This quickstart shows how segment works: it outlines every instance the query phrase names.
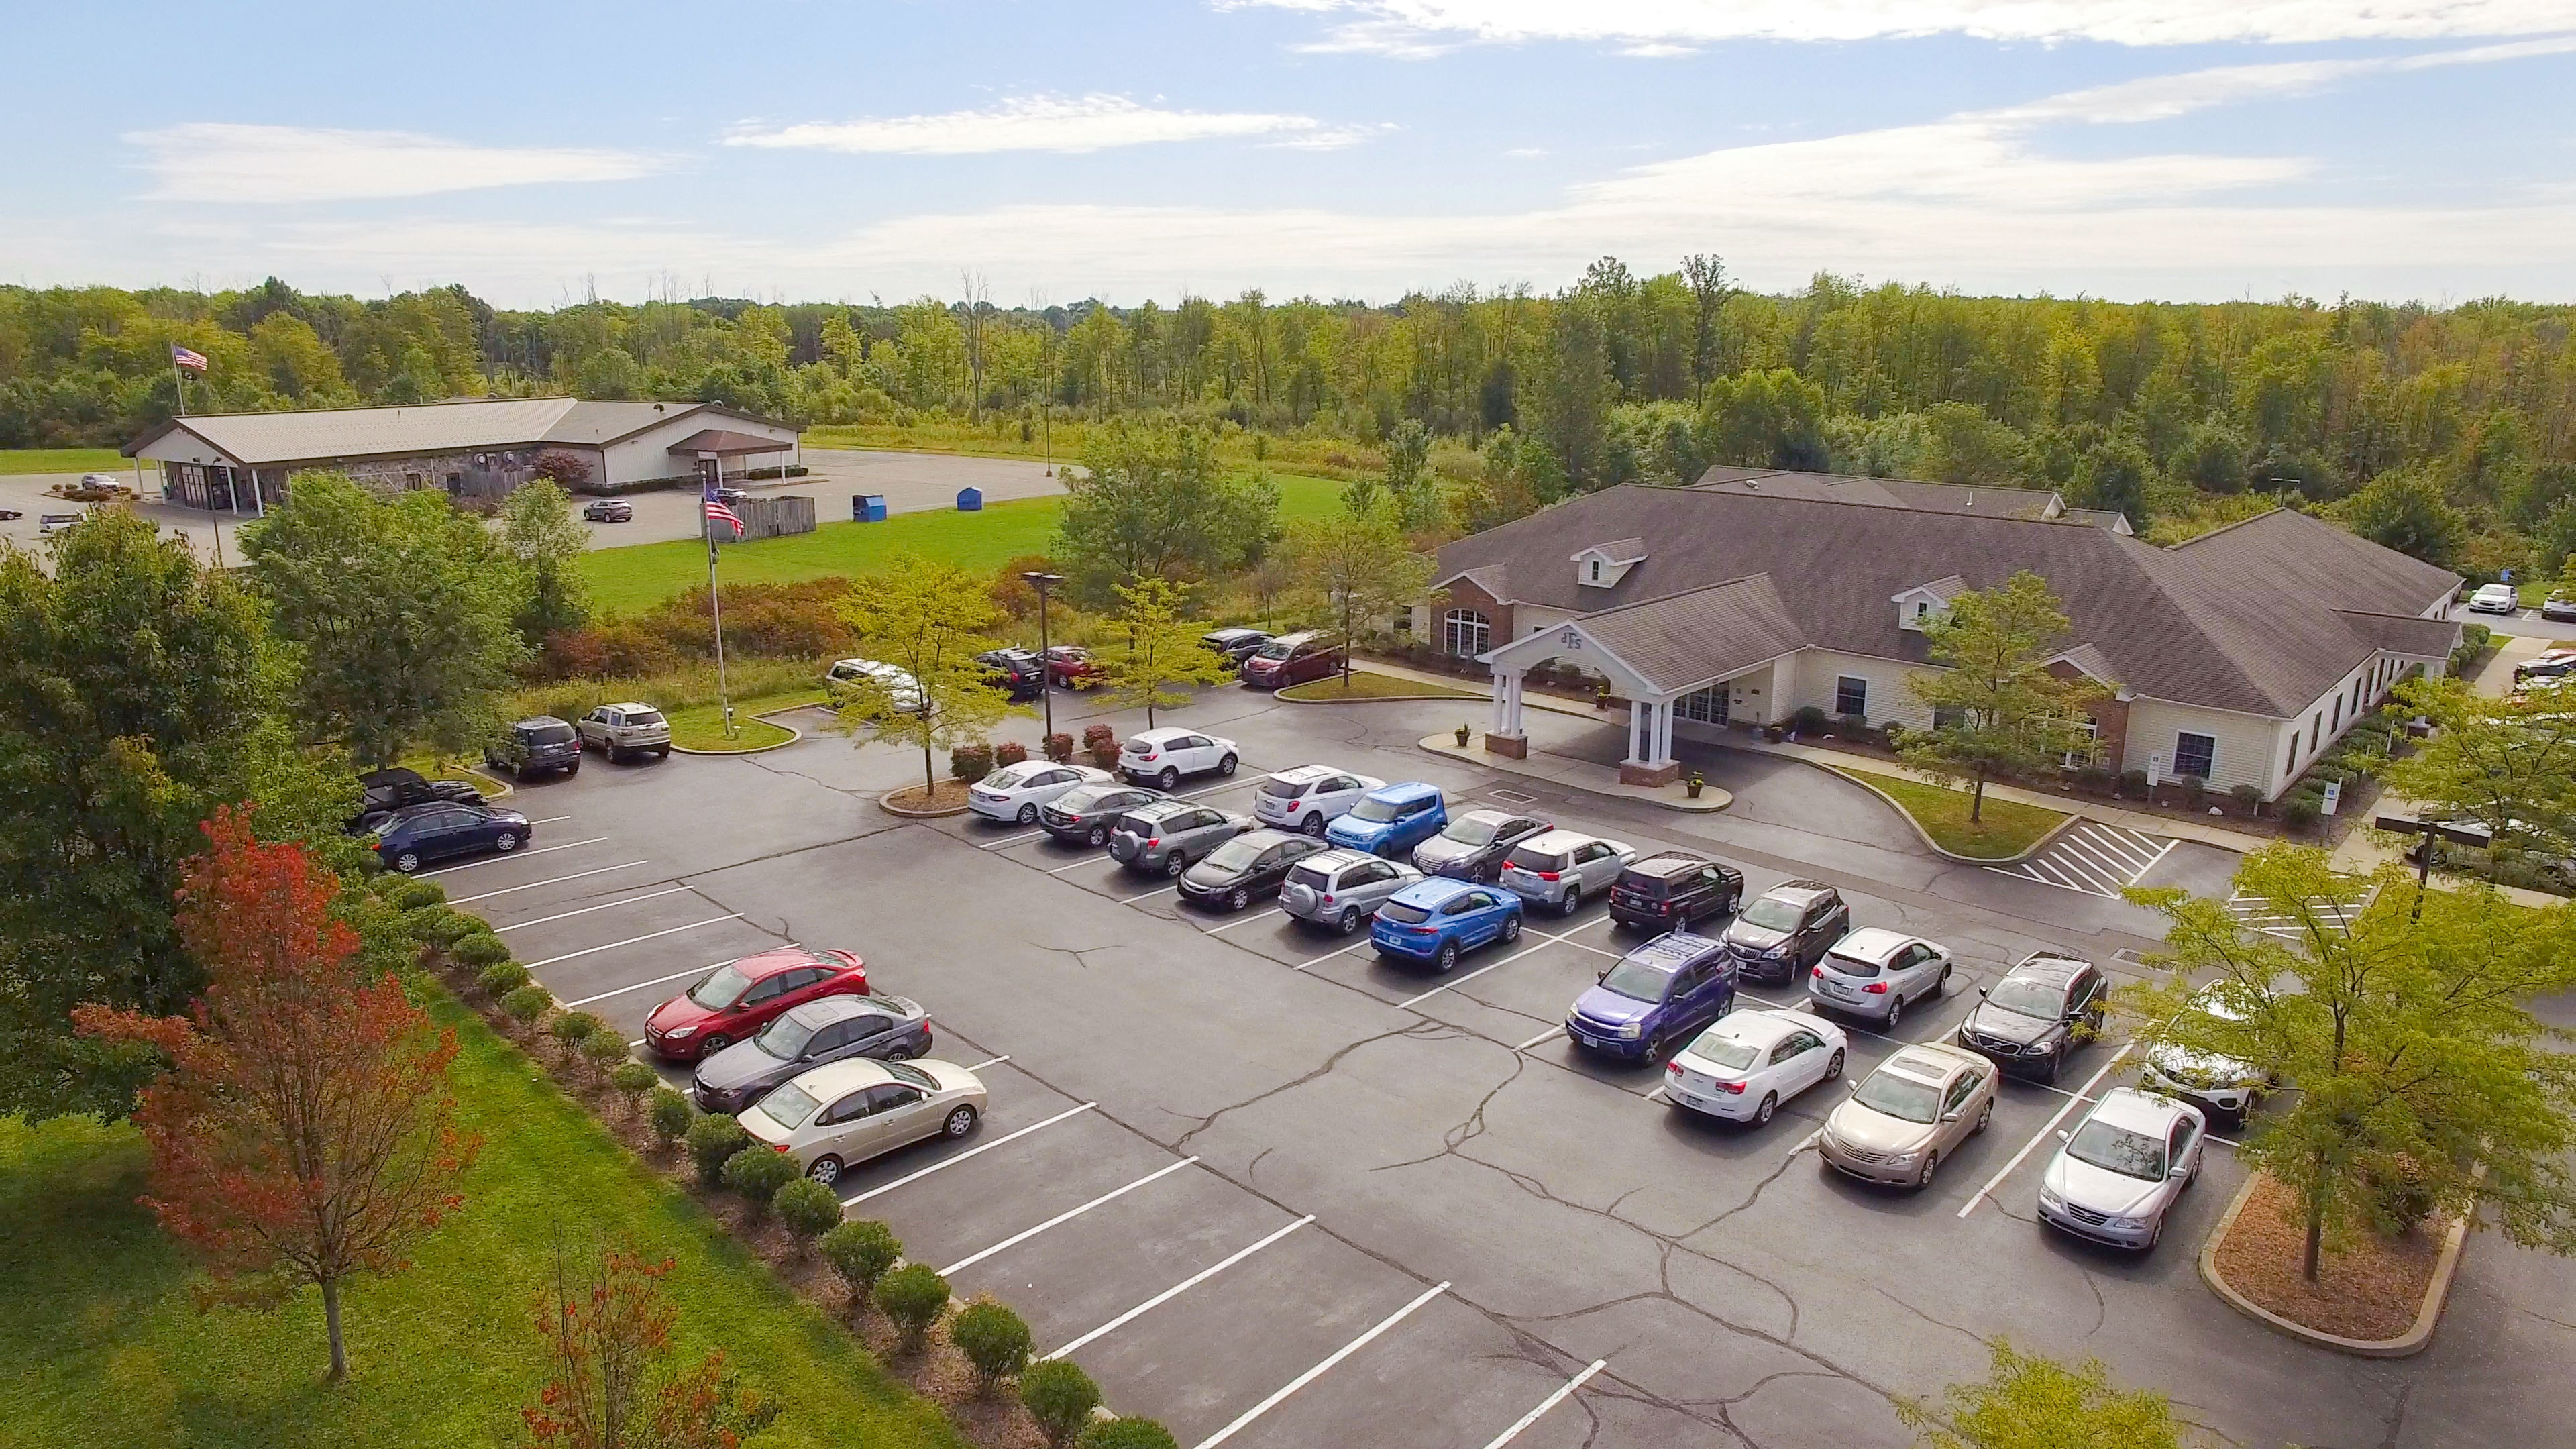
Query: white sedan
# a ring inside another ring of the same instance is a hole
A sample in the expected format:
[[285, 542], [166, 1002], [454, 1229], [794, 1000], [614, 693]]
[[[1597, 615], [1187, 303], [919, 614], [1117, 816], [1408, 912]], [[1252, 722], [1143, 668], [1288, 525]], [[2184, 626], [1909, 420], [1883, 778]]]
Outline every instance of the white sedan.
[[1320, 837], [1327, 823], [1354, 808], [1368, 792], [1382, 787], [1386, 781], [1343, 771], [1327, 765], [1306, 765], [1275, 773], [1261, 785], [1254, 798], [1254, 814], [1264, 824]]
[[1844, 1029], [1818, 1016], [1787, 1010], [1740, 1008], [1717, 1021], [1668, 1062], [1663, 1091], [1674, 1104], [1704, 1114], [1761, 1125], [1768, 1122], [1780, 1104], [1813, 1087], [1840, 1079], [1848, 1051]]
[[2491, 583], [2477, 588], [2467, 605], [2468, 611], [2509, 615], [2519, 612], [2518, 592], [2511, 584]]
[[1109, 772], [1087, 766], [1031, 759], [995, 770], [973, 785], [969, 792], [969, 808], [983, 817], [1000, 822], [1026, 824], [1035, 823], [1039, 808], [1080, 785], [1113, 783]]

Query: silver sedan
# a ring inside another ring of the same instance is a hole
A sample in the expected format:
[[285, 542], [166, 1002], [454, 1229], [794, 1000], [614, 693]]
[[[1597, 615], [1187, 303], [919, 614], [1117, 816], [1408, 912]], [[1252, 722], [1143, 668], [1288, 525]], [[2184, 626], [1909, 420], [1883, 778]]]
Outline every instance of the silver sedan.
[[2198, 1174], [2207, 1128], [2200, 1109], [2171, 1097], [2123, 1087], [2112, 1090], [2074, 1129], [2057, 1133], [2063, 1144], [2043, 1173], [2037, 1197], [2041, 1221], [2072, 1235], [2144, 1253], [2155, 1248], [2170, 1210]]

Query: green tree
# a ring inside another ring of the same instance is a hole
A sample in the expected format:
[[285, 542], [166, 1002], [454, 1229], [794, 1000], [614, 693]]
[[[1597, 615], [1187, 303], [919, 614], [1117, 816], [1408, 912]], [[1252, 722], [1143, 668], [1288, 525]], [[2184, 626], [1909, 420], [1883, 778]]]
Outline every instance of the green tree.
[[2428, 805], [2442, 818], [2470, 817], [2486, 825], [2503, 848], [2557, 847], [2576, 836], [2576, 720], [2550, 689], [2534, 689], [2517, 698], [2484, 696], [2458, 678], [2404, 680], [2394, 691], [2399, 703], [2429, 720], [2436, 728], [2414, 750], [2382, 767], [2382, 777], [2393, 792]]
[[1583, 492], [1602, 486], [1607, 451], [1610, 408], [1617, 400], [1617, 384], [1610, 372], [1609, 346], [1598, 305], [1577, 300], [1555, 308], [1544, 368], [1531, 391], [1528, 436], [1550, 455], [1555, 475], [1567, 492]]
[[2231, 493], [2242, 491], [2247, 481], [2250, 449], [2244, 435], [2223, 417], [2213, 416], [2189, 427], [2168, 461], [2170, 470], [2178, 479], [2206, 492]]
[[1989, 779], [2037, 771], [2053, 763], [2076, 738], [2086, 703], [2106, 692], [2086, 675], [2060, 676], [2045, 666], [2058, 649], [2070, 622], [2042, 577], [2023, 570], [1995, 589], [1962, 593], [1924, 625], [1931, 660], [1941, 668], [1913, 672], [1907, 681], [1910, 694], [1934, 712], [1934, 729], [1907, 733], [1903, 756], [1909, 764], [1940, 779], [1972, 782], [1971, 821], [1980, 820], [1984, 789]]
[[2383, 473], [2332, 509], [2332, 516], [2359, 536], [2430, 563], [2448, 566], [2466, 544], [2469, 530], [2468, 519], [2445, 500], [2440, 481], [2421, 469], [2396, 469]]
[[1106, 600], [1113, 585], [1149, 576], [1181, 582], [1207, 578], [1229, 570], [1277, 534], [1277, 489], [1265, 479], [1236, 480], [1221, 473], [1207, 432], [1172, 420], [1139, 424], [1120, 421], [1093, 431], [1085, 447], [1081, 474], [1069, 478], [1055, 552], [1085, 598]]
[[542, 646], [549, 635], [575, 630], [587, 622], [589, 611], [579, 561], [590, 540], [563, 488], [551, 480], [537, 478], [512, 491], [502, 506], [500, 536], [503, 549], [521, 565], [524, 597], [513, 622], [531, 651]]
[[289, 500], [243, 535], [256, 585], [269, 604], [275, 630], [298, 648], [300, 670], [292, 697], [293, 713], [307, 738], [341, 744], [366, 768], [390, 766], [422, 742], [451, 755], [480, 744], [499, 732], [513, 667], [526, 653], [512, 621], [518, 607], [515, 569], [480, 520], [451, 508], [443, 495], [421, 490], [382, 500], [342, 474], [297, 474]]
[[2091, 1358], [2071, 1367], [2043, 1357], [2018, 1353], [2001, 1337], [1990, 1341], [1991, 1368], [1986, 1380], [1949, 1386], [1939, 1406], [1901, 1398], [1895, 1406], [1901, 1423], [1917, 1432], [1916, 1449], [2182, 1449], [2184, 1428], [2164, 1395], [2145, 1390], [2123, 1391], [2111, 1382], [2107, 1366]]
[[2032, 481], [2034, 466], [2026, 440], [2008, 425], [1997, 420], [1973, 403], [1941, 402], [1924, 411], [1927, 434], [1918, 462], [1930, 480], [1949, 483], [2020, 488]]
[[644, 381], [643, 370], [635, 357], [621, 348], [609, 345], [591, 354], [580, 363], [574, 387], [575, 394], [583, 399], [620, 401], [637, 399], [643, 395]]
[[1113, 586], [1121, 606], [1114, 618], [1127, 630], [1126, 648], [1104, 650], [1095, 655], [1102, 695], [1113, 709], [1146, 709], [1149, 729], [1154, 726], [1156, 709], [1186, 705], [1193, 695], [1165, 687], [1224, 683], [1233, 677], [1224, 660], [1199, 642], [1203, 629], [1182, 617], [1183, 590], [1166, 580], [1147, 575], [1131, 585]]
[[1400, 527], [1408, 531], [1426, 528], [1438, 520], [1438, 500], [1427, 465], [1432, 436], [1418, 419], [1407, 418], [1388, 434], [1384, 444], [1385, 466], [1382, 478], [1383, 491]]
[[840, 725], [854, 734], [921, 749], [927, 793], [936, 793], [934, 750], [983, 741], [995, 725], [1013, 713], [1029, 714], [996, 688], [975, 656], [1004, 646], [992, 633], [1005, 619], [985, 580], [955, 563], [898, 554], [886, 572], [856, 579], [838, 610], [872, 657], [905, 671], [910, 682], [865, 677], [844, 688], [838, 699]]
[[1716, 461], [1746, 466], [1812, 470], [1830, 466], [1825, 436], [1826, 397], [1822, 388], [1784, 367], [1721, 378], [1707, 386], [1699, 424], [1699, 450]]
[[2154, 469], [2144, 450], [2133, 441], [2115, 437], [2086, 452], [2076, 466], [2072, 500], [2078, 507], [2115, 511], [2127, 517], [2134, 528], [2144, 528], [2148, 522], [2147, 486]]
[[[1357, 628], [1419, 602], [1435, 568], [1435, 559], [1411, 549], [1391, 518], [1382, 511], [1299, 522], [1289, 530], [1288, 548], [1305, 588], [1316, 597], [1325, 613], [1337, 621], [1345, 641], [1355, 641]], [[1346, 689], [1352, 668], [1349, 649], [1344, 652], [1343, 677]]]
[[[2233, 880], [2235, 900], [2257, 902], [2269, 927], [2249, 931], [2225, 902], [2169, 887], [2128, 893], [2168, 917], [2167, 952], [2151, 960], [2166, 976], [2125, 996], [2142, 1048], [2168, 1046], [2245, 1062], [2272, 1072], [2288, 1091], [2284, 1107], [2255, 1120], [2237, 1155], [2285, 1185], [2305, 1215], [2304, 1275], [2316, 1279], [2324, 1243], [2361, 1227], [2393, 1232], [2428, 1212], [2480, 1215], [2514, 1242], [2564, 1254], [2576, 1250], [2576, 1186], [2566, 1156], [2576, 1145], [2576, 1060], [2549, 1047], [2550, 1030], [2522, 1004], [2576, 986], [2576, 905], [2534, 911], [2510, 904], [2491, 888], [2421, 891], [2404, 865], [2390, 861], [2365, 883], [2334, 873], [2323, 850], [2280, 844], [2250, 853]], [[2225, 1015], [2193, 1008], [2204, 991], [2228, 1007]], [[2339, 905], [2364, 892], [2358, 912]]]

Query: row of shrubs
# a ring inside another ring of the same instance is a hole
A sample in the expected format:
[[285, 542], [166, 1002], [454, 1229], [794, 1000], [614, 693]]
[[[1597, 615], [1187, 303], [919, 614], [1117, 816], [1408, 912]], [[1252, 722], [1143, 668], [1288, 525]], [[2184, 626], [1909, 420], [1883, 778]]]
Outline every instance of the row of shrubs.
[[[979, 742], [952, 748], [949, 766], [952, 777], [971, 785], [997, 769], [1020, 763], [1029, 758], [1026, 747], [1016, 742], [990, 743]], [[1086, 726], [1081, 741], [1082, 751], [1096, 768], [1114, 769], [1122, 747], [1115, 728], [1104, 723]], [[1058, 732], [1046, 735], [1041, 745], [1046, 758], [1057, 763], [1070, 763], [1075, 753], [1075, 739], [1070, 733]]]
[[701, 1114], [685, 1095], [664, 1084], [651, 1066], [633, 1058], [620, 1034], [593, 1013], [563, 1010], [483, 920], [447, 905], [444, 889], [435, 882], [387, 876], [378, 887], [381, 898], [400, 912], [413, 939], [471, 973], [476, 991], [512, 1020], [553, 1037], [593, 1085], [605, 1085], [627, 1101], [662, 1146], [686, 1151], [702, 1188], [731, 1190], [745, 1201], [754, 1220], [775, 1218], [803, 1252], [815, 1251], [848, 1286], [854, 1324], [871, 1302], [894, 1324], [907, 1351], [919, 1351], [944, 1317], [948, 1339], [974, 1369], [979, 1390], [990, 1394], [1009, 1380], [1052, 1449], [1178, 1449], [1170, 1432], [1151, 1420], [1098, 1418], [1101, 1390], [1079, 1366], [1055, 1360], [1031, 1364], [1031, 1330], [1013, 1310], [984, 1296], [949, 1317], [951, 1287], [932, 1267], [903, 1262], [900, 1242], [885, 1222], [845, 1220], [836, 1192], [800, 1172], [793, 1158], [756, 1142], [731, 1114]]

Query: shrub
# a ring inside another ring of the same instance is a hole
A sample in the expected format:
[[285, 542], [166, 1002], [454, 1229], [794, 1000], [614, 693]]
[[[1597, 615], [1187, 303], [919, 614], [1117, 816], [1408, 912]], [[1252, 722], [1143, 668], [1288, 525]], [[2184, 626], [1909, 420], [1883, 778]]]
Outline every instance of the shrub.
[[1842, 739], [1857, 743], [1869, 741], [1874, 738], [1875, 732], [1862, 714], [1847, 714], [1839, 717], [1836, 723], [1836, 733]]
[[1051, 1360], [1031, 1366], [1020, 1377], [1020, 1397], [1052, 1449], [1062, 1449], [1087, 1423], [1102, 1398], [1098, 1386], [1080, 1367], [1065, 1360]]
[[2079, 789], [2095, 794], [2108, 794], [2118, 782], [2117, 773], [2104, 765], [2091, 764], [2080, 768], [2075, 773], [2075, 783]]
[[530, 974], [524, 966], [514, 961], [505, 960], [485, 966], [477, 975], [477, 986], [488, 996], [498, 999], [530, 984]]
[[1079, 1449], [1178, 1449], [1177, 1441], [1168, 1429], [1157, 1421], [1136, 1417], [1093, 1422], [1083, 1433], [1079, 1441]]
[[1074, 750], [1073, 736], [1065, 732], [1055, 732], [1045, 736], [1042, 748], [1047, 759], [1058, 764], [1070, 763]]
[[801, 1176], [777, 1190], [771, 1204], [772, 1209], [795, 1238], [801, 1250], [840, 1221], [842, 1209], [837, 1196], [832, 1189], [810, 1178]]
[[438, 882], [400, 876], [385, 886], [379, 893], [384, 900], [396, 909], [407, 912], [431, 905], [443, 904], [447, 898], [444, 888]]
[[1029, 756], [1025, 746], [1015, 741], [1008, 741], [1000, 744], [994, 748], [993, 759], [996, 768], [1011, 766], [1024, 762]]
[[721, 1172], [722, 1182], [750, 1202], [756, 1215], [765, 1212], [771, 1201], [781, 1189], [799, 1178], [800, 1172], [793, 1158], [764, 1143], [754, 1142], [739, 1149], [723, 1162]]
[[750, 1140], [747, 1132], [731, 1114], [708, 1114], [697, 1118], [685, 1131], [685, 1141], [689, 1152], [697, 1167], [701, 1185], [710, 1188], [721, 1185], [726, 1163]]
[[2119, 777], [2120, 793], [2125, 796], [2136, 797], [2143, 797], [2147, 789], [2147, 777], [2144, 769], [2133, 769], [2122, 772]]
[[980, 780], [990, 773], [994, 767], [994, 751], [989, 744], [976, 743], [957, 747], [951, 751], [950, 770], [952, 777], [970, 784]]
[[479, 932], [488, 933], [490, 928], [480, 919], [446, 905], [416, 911], [406, 923], [415, 939], [447, 949], [466, 936]]
[[612, 1088], [633, 1103], [661, 1082], [659, 1076], [648, 1064], [639, 1061], [627, 1060], [616, 1065], [610, 1073], [609, 1082]]
[[2253, 816], [2258, 812], [2262, 796], [2261, 787], [2250, 784], [2239, 784], [2231, 789], [2229, 793], [2238, 807], [2249, 817]]
[[549, 1030], [551, 1035], [567, 1046], [577, 1048], [594, 1036], [606, 1031], [606, 1025], [602, 1019], [588, 1012], [566, 1012], [551, 1023]]
[[897, 1268], [884, 1275], [875, 1288], [874, 1299], [898, 1327], [906, 1350], [919, 1350], [929, 1330], [945, 1310], [950, 1296], [949, 1283], [929, 1265], [914, 1263]]
[[504, 996], [499, 1003], [505, 1014], [523, 1025], [535, 1022], [554, 1003], [551, 994], [542, 986], [531, 984], [516, 989]]
[[1800, 706], [1792, 715], [1791, 727], [1802, 736], [1821, 736], [1826, 732], [1827, 716], [1824, 710], [1814, 705]]
[[657, 1142], [667, 1147], [687, 1133], [696, 1115], [693, 1106], [683, 1094], [665, 1085], [652, 1088], [646, 1107], [647, 1120]]
[[[582, 1061], [594, 1072], [610, 1072], [628, 1066], [638, 1067], [654, 1080], [659, 1080], [649, 1067], [631, 1060], [626, 1042], [613, 1030], [598, 1030], [581, 1040], [577, 1047]], [[647, 1083], [632, 1089], [640, 1092]]]
[[478, 968], [511, 959], [509, 946], [488, 930], [462, 936], [448, 945], [445, 950], [451, 958], [465, 965]]
[[1114, 769], [1119, 755], [1119, 743], [1115, 730], [1106, 724], [1095, 724], [1085, 728], [1083, 739], [1084, 747], [1094, 766], [1105, 770]]
[[2196, 775], [2185, 775], [2176, 782], [2186, 807], [2199, 807], [2207, 790], [2207, 780]]
[[2315, 798], [2293, 794], [2282, 801], [2280, 808], [2280, 817], [2284, 825], [2293, 830], [2302, 830], [2315, 823], [2320, 814], [2319, 802]]
[[990, 1393], [1000, 1380], [1019, 1373], [1027, 1364], [1033, 1346], [1030, 1328], [1013, 1310], [987, 1297], [981, 1297], [962, 1310], [948, 1326], [948, 1336], [974, 1367], [980, 1392]]
[[849, 1287], [854, 1321], [866, 1303], [872, 1300], [877, 1284], [901, 1257], [901, 1244], [884, 1222], [876, 1220], [854, 1220], [841, 1223], [823, 1234], [818, 1246], [825, 1260]]

